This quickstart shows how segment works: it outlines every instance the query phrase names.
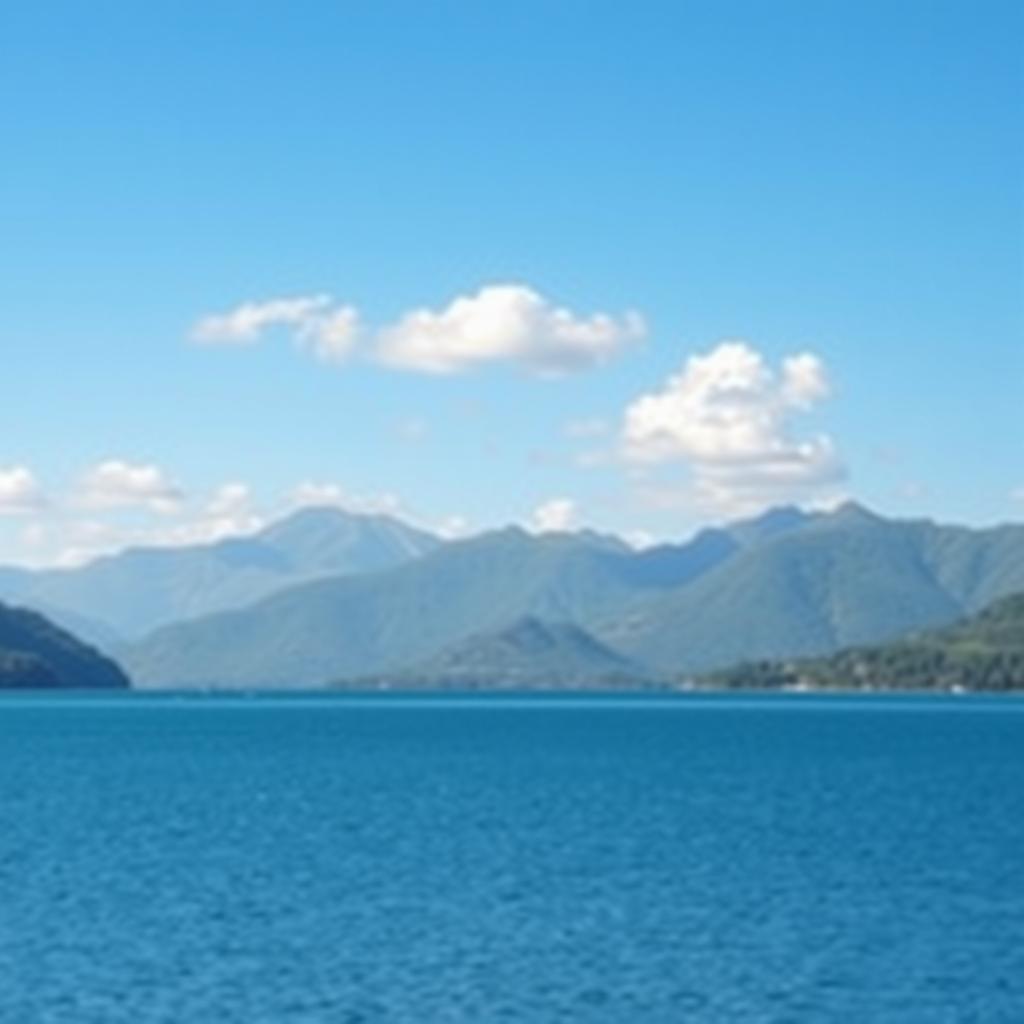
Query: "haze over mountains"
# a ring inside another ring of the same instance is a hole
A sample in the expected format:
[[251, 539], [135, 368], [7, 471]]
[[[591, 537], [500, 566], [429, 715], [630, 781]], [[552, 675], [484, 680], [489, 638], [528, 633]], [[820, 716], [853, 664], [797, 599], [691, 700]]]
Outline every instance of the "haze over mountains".
[[141, 685], [238, 686], [280, 687], [318, 685], [337, 679], [402, 669], [476, 633], [501, 629], [524, 616], [585, 627], [615, 619], [643, 594], [664, 594], [686, 584], [747, 547], [796, 528], [808, 518], [796, 510], [784, 510], [728, 529], [705, 531], [687, 545], [665, 545], [637, 553], [615, 539], [590, 532], [533, 535], [515, 526], [445, 545], [423, 557], [382, 573], [332, 578], [286, 590], [246, 608], [164, 628], [120, 652]]
[[597, 642], [653, 675], [700, 672], [751, 659], [826, 654], [849, 645], [883, 641], [912, 629], [945, 624], [979, 609], [995, 598], [1024, 589], [1024, 525], [976, 530], [917, 521], [890, 521], [851, 503], [829, 514], [780, 509], [733, 527], [704, 531], [688, 543], [635, 552], [594, 534], [530, 534], [514, 527], [447, 544], [383, 572], [328, 578], [290, 587], [246, 607], [164, 627], [118, 652], [140, 686], [290, 687], [327, 685], [333, 680], [407, 673], [473, 636], [502, 630], [526, 616], [548, 623], [569, 623], [588, 633]]
[[136, 637], [164, 624], [246, 605], [285, 587], [319, 577], [384, 570], [434, 549], [440, 542], [437, 538], [388, 516], [355, 514], [328, 507], [303, 509], [253, 535], [186, 547], [137, 548], [101, 558], [79, 568], [36, 571], [10, 568], [0, 569], [0, 598], [34, 607], [78, 634], [106, 647]]
[[590, 532], [531, 534], [515, 526], [450, 543], [385, 516], [354, 515], [334, 508], [304, 509], [252, 536], [196, 547], [130, 550], [73, 570], [0, 570], [0, 597], [36, 608], [115, 655], [140, 687], [316, 687], [361, 680], [398, 686], [428, 679], [461, 678], [466, 685], [499, 685], [502, 672], [528, 685], [579, 686], [584, 678], [658, 681], [714, 670], [746, 661], [821, 655], [952, 622], [1024, 587], [1024, 525], [980, 530], [882, 518], [853, 503], [827, 514], [784, 508], [727, 527], [704, 530], [688, 542], [634, 550], [616, 538]]

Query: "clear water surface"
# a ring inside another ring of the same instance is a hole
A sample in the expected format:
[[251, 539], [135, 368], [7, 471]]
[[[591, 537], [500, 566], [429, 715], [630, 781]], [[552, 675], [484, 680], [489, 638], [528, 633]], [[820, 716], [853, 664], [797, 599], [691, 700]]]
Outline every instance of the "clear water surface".
[[1013, 699], [752, 697], [619, 699], [19, 697], [0, 699], [0, 1020], [5, 1024], [376, 1024], [386, 1022], [615, 1022], [965, 1022], [1021, 1024], [1024, 1012], [1024, 703]]

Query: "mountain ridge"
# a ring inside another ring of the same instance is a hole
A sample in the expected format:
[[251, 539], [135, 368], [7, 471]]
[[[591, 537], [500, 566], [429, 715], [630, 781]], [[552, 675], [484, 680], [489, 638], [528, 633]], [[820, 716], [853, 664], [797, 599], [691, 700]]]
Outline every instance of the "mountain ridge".
[[603, 639], [632, 657], [642, 656], [657, 669], [704, 671], [752, 658], [810, 656], [861, 643], [877, 642], [913, 629], [949, 623], [1000, 596], [1024, 587], [1024, 526], [1003, 526], [980, 530], [938, 525], [928, 520], [888, 520], [859, 506], [847, 505], [722, 563], [695, 582], [660, 601], [641, 603], [620, 619], [600, 624], [596, 631]]
[[645, 551], [619, 551], [582, 534], [531, 534], [515, 527], [447, 544], [416, 560], [379, 574], [327, 579], [287, 589], [243, 610], [165, 627], [122, 651], [132, 674], [145, 686], [324, 686], [334, 679], [387, 674], [421, 662], [476, 633], [494, 630], [522, 615], [573, 623], [653, 674], [707, 671], [749, 659], [808, 656], [952, 621], [986, 599], [1024, 587], [1024, 525], [973, 531], [921, 521], [889, 520], [851, 504], [829, 513], [801, 514], [783, 529], [748, 530], [745, 547], [724, 531], [703, 531], [686, 544]]
[[106, 646], [115, 640], [135, 638], [161, 625], [249, 604], [285, 587], [320, 577], [384, 570], [434, 549], [443, 542], [438, 538], [389, 516], [358, 514], [327, 506], [302, 509], [252, 535], [181, 547], [133, 547], [116, 554], [102, 556], [79, 568], [40, 570], [0, 569], [0, 598], [38, 608], [94, 642]]
[[[142, 687], [308, 687], [344, 683], [423, 686], [426, 679], [445, 685], [546, 687], [656, 684], [666, 678], [711, 673], [739, 663], [759, 663], [762, 672], [776, 672], [778, 664], [820, 660], [838, 650], [871, 650], [891, 639], [902, 651], [915, 635], [959, 621], [1017, 591], [1024, 591], [1024, 526], [1011, 524], [979, 530], [921, 520], [890, 520], [850, 503], [826, 514], [773, 512], [761, 518], [699, 532], [689, 542], [634, 551], [592, 532], [533, 534], [515, 526], [444, 545], [378, 572], [331, 576], [284, 588], [246, 607], [170, 624], [121, 649], [126, 666]], [[278, 532], [295, 531], [304, 551], [294, 556], [316, 565], [339, 540], [333, 513], [313, 514], [275, 525]], [[31, 645], [5, 642], [0, 632], [0, 671], [34, 686], [66, 685]], [[34, 622], [36, 631], [75, 639], [32, 612], [0, 606], [9, 621]], [[224, 542], [218, 551], [245, 564], [275, 552]]]
[[524, 615], [498, 629], [476, 633], [445, 648], [433, 656], [395, 671], [333, 682], [332, 688], [505, 690], [522, 689], [636, 688], [653, 684], [653, 678], [639, 666], [606, 646], [574, 623], [545, 621], [531, 615]]
[[[629, 557], [571, 535], [549, 534], [535, 536], [518, 529], [504, 529], [445, 546], [415, 561], [380, 574], [322, 580], [276, 594], [245, 610], [166, 627], [123, 651], [126, 659], [144, 685], [324, 685], [333, 678], [396, 670], [477, 631], [495, 628], [527, 612], [546, 619], [580, 620], [618, 606], [635, 588], [615, 571]], [[192, 653], [187, 664], [178, 656], [186, 647]]]

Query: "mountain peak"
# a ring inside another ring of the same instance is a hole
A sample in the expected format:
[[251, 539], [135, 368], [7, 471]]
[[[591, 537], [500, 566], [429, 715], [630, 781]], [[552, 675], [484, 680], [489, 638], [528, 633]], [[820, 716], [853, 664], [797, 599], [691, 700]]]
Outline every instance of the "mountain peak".
[[302, 507], [270, 523], [261, 530], [258, 535], [261, 539], [274, 539], [296, 530], [305, 530], [317, 528], [334, 528], [342, 524], [349, 524], [357, 520], [373, 518], [348, 511], [337, 506], [326, 505]]
[[581, 627], [566, 621], [550, 621], [525, 613], [501, 627], [474, 633], [444, 648], [425, 660], [397, 671], [354, 681], [358, 685], [383, 685], [413, 688], [560, 689], [587, 687], [631, 686], [641, 684], [650, 674], [618, 652], [602, 643]]
[[811, 521], [815, 517], [795, 506], [790, 505], [770, 508], [756, 516], [729, 524], [723, 529], [740, 545], [746, 547], [801, 527]]
[[22, 604], [39, 608], [63, 622], [91, 622], [84, 634], [101, 643], [113, 633], [131, 639], [176, 620], [189, 619], [250, 604], [284, 588], [328, 576], [354, 575], [390, 569], [434, 550], [441, 540], [389, 516], [353, 513], [336, 507], [305, 507], [253, 534], [188, 546], [132, 549], [94, 561], [78, 569], [55, 569], [0, 577], [0, 596], [15, 597]]
[[830, 520], [837, 523], [846, 524], [861, 522], [866, 523], [876, 523], [884, 521], [882, 517], [861, 503], [851, 499], [843, 502], [827, 515]]
[[302, 508], [265, 528], [257, 537], [261, 542], [286, 553], [294, 563], [315, 565], [321, 574], [346, 571], [354, 559], [365, 569], [385, 568], [411, 557], [417, 557], [437, 547], [440, 542], [438, 538], [386, 514], [359, 513], [328, 505]]

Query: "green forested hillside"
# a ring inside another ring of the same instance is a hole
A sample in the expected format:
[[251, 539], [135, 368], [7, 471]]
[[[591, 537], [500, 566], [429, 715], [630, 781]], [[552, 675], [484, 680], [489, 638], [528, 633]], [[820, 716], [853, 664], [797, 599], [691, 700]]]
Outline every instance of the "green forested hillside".
[[27, 610], [0, 605], [0, 688], [126, 688], [131, 684], [117, 665], [38, 614]]
[[427, 556], [386, 573], [332, 579], [289, 589], [249, 608], [161, 629], [121, 652], [137, 681], [149, 686], [321, 686], [335, 679], [394, 671], [427, 658], [477, 633], [498, 629], [523, 616], [584, 626], [613, 617], [643, 594], [663, 594], [687, 584], [731, 556], [737, 546], [710, 530], [684, 545], [666, 545], [639, 554], [592, 533], [533, 535], [514, 527], [445, 546]]
[[338, 681], [336, 686], [347, 686], [408, 689], [532, 689], [627, 688], [653, 684], [651, 674], [599, 642], [579, 627], [568, 623], [549, 623], [531, 616], [525, 616], [501, 629], [475, 634], [416, 664], [380, 676]]
[[751, 659], [805, 656], [829, 653], [846, 646], [882, 641], [916, 629], [948, 623], [977, 610], [993, 598], [1024, 588], [1024, 526], [975, 531], [918, 521], [890, 521], [852, 504], [768, 543], [741, 552], [685, 588], [638, 603], [626, 614], [595, 626], [602, 639], [631, 656], [665, 670], [703, 671]]
[[421, 662], [475, 634], [500, 629], [523, 615], [581, 626], [607, 647], [656, 674], [709, 671], [743, 661], [814, 656], [849, 646], [878, 643], [910, 631], [953, 622], [993, 598], [1024, 588], [1024, 526], [974, 531], [917, 521], [891, 521], [852, 504], [833, 512], [775, 524], [767, 516], [739, 531], [708, 531], [687, 544], [631, 553], [592, 535], [534, 535], [513, 528], [451, 544], [388, 572], [324, 580], [287, 589], [248, 608], [163, 628], [122, 652], [134, 679], [145, 686], [318, 686], [337, 679], [393, 672]]
[[998, 601], [976, 616], [943, 629], [915, 634], [889, 644], [848, 649], [828, 658], [794, 661], [760, 662], [741, 666], [705, 677], [704, 684], [729, 687], [753, 687], [868, 688], [923, 690], [1024, 690], [1024, 593]]
[[646, 586], [661, 587], [663, 583], [638, 583], [631, 575], [631, 556], [571, 535], [533, 536], [514, 528], [447, 546], [415, 562], [386, 573], [321, 581], [285, 591], [250, 608], [160, 630], [123, 653], [134, 677], [144, 685], [300, 686], [325, 684], [334, 679], [398, 670], [478, 632], [499, 628], [523, 615], [582, 623], [611, 614]]

